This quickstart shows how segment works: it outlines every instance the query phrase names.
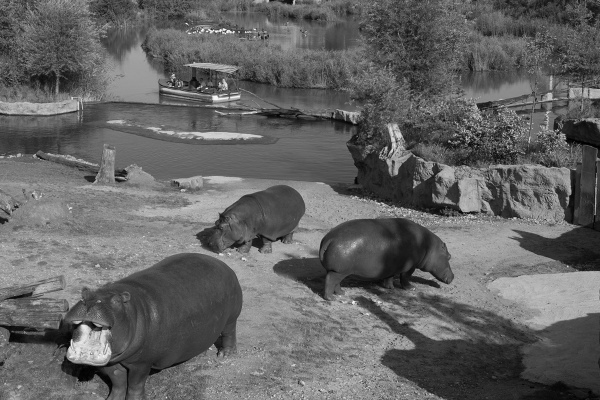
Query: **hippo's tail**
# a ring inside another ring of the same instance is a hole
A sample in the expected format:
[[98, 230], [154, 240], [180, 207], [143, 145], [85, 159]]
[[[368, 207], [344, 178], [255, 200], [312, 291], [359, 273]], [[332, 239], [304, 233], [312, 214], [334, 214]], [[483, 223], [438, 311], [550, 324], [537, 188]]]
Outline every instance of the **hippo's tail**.
[[327, 266], [327, 250], [331, 244], [332, 243], [332, 239], [327, 237], [324, 237], [320, 245], [319, 256], [320, 261], [323, 267], [327, 269], [326, 264]]

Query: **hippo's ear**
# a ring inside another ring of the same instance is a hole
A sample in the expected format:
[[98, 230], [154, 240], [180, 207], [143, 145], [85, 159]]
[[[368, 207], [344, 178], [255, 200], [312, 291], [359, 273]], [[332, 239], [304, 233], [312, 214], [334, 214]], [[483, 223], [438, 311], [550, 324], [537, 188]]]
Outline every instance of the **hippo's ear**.
[[123, 303], [126, 303], [130, 301], [130, 293], [126, 291], [120, 294]]
[[90, 298], [91, 290], [89, 288], [85, 287], [83, 287], [82, 290], [82, 298], [85, 302], [86, 301]]

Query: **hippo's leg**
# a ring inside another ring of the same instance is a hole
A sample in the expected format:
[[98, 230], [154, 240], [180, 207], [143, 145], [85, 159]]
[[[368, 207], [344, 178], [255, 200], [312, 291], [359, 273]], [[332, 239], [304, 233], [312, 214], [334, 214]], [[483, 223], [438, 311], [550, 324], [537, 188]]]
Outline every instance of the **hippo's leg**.
[[293, 231], [288, 234], [284, 236], [283, 237], [281, 240], [282, 243], [288, 244], [292, 244], [293, 242], [293, 233], [294, 233]]
[[219, 338], [215, 344], [218, 350], [217, 357], [226, 357], [233, 354], [237, 352], [236, 327], [236, 321], [235, 321], [225, 326]]
[[327, 300], [333, 300], [333, 294], [342, 294], [344, 293], [341, 288], [340, 284], [343, 279], [349, 275], [345, 273], [340, 273], [333, 271], [329, 271], [326, 276], [325, 283], [325, 288], [323, 297]]
[[263, 253], [268, 254], [272, 253], [272, 244], [271, 246], [272, 241], [264, 237], [261, 237], [263, 244], [262, 246], [259, 250], [259, 252]]
[[137, 365], [130, 367], [128, 371], [127, 394], [126, 400], [146, 400], [145, 391], [145, 384], [151, 370], [151, 365]]
[[241, 253], [248, 253], [250, 250], [252, 243], [251, 239], [250, 241], [244, 242], [241, 246], [237, 248], [237, 251]]
[[415, 268], [411, 268], [409, 271], [405, 272], [400, 275], [401, 287], [403, 289], [408, 289], [406, 290], [413, 288], [413, 286], [410, 282], [409, 280], [415, 270]]
[[382, 284], [384, 288], [388, 289], [392, 289], [394, 288], [393, 279], [394, 281], [394, 276], [391, 276], [391, 277], [384, 279]]
[[109, 378], [111, 382], [111, 387], [110, 394], [107, 398], [107, 400], [125, 400], [127, 391], [127, 379], [128, 371], [120, 364], [114, 364], [116, 365], [101, 367], [98, 369]]

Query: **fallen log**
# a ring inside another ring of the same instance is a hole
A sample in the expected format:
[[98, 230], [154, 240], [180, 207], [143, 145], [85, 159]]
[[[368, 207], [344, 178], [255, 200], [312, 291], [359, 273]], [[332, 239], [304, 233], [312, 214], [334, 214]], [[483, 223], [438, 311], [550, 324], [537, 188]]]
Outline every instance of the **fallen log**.
[[[71, 156], [63, 155], [58, 155], [46, 153], [40, 150], [35, 154], [38, 158], [49, 161], [57, 163], [95, 174], [97, 175], [100, 170], [100, 166], [97, 164], [91, 163], [84, 160], [80, 160], [75, 158]], [[125, 180], [127, 173], [125, 169], [115, 169], [115, 179], [120, 181]]]

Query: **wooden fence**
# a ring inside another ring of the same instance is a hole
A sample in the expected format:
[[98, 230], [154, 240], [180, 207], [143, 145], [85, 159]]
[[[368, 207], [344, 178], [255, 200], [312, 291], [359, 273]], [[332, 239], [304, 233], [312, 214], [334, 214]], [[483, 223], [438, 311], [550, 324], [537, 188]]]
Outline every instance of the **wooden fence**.
[[583, 145], [582, 164], [577, 166], [574, 199], [574, 216], [573, 223], [600, 231], [600, 161], [598, 158], [598, 149], [591, 146]]

